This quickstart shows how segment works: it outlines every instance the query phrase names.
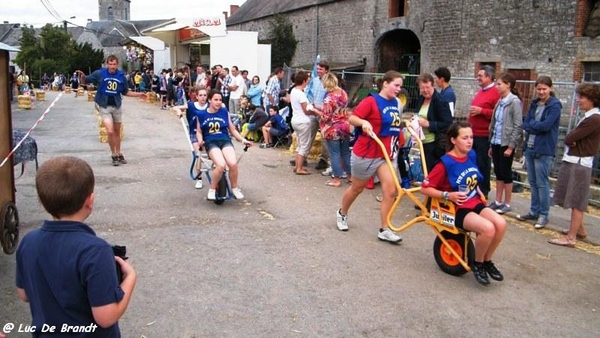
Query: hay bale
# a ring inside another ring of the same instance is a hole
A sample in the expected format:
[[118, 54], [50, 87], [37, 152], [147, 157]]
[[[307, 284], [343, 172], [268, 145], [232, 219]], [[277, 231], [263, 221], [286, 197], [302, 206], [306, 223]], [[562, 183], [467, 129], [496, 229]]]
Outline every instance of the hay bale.
[[30, 96], [28, 95], [18, 95], [18, 108], [25, 109], [31, 109], [32, 107], [32, 101]]
[[35, 94], [36, 100], [39, 101], [45, 101], [45, 92], [43, 91], [36, 91]]
[[149, 103], [153, 103], [157, 102], [157, 98], [154, 92], [148, 92], [147, 95], [148, 101]]
[[88, 102], [93, 102], [95, 97], [96, 91], [88, 90]]
[[[101, 117], [98, 117], [98, 118], [99, 138], [101, 143], [107, 143], [108, 141], [108, 136], [106, 128], [105, 128]], [[120, 130], [120, 134], [122, 141], [124, 138], [124, 123], [121, 123]]]
[[[308, 159], [313, 160], [319, 160], [321, 156], [322, 146], [322, 142], [324, 142], [322, 138], [320, 133], [317, 133], [315, 139], [307, 157]], [[297, 146], [297, 134], [293, 132], [292, 137], [292, 142], [288, 151], [291, 154], [295, 154]]]
[[76, 95], [77, 96], [84, 96], [84, 89], [81, 85], [77, 90]]
[[65, 87], [64, 90], [65, 93], [71, 93], [71, 87]]

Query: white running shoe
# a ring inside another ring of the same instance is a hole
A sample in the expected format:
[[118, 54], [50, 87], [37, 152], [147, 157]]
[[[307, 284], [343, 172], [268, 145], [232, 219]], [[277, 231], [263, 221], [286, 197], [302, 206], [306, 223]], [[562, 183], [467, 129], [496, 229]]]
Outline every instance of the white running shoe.
[[337, 213], [336, 214], [337, 224], [338, 230], [342, 231], [346, 231], [348, 230], [347, 215], [342, 215], [341, 213], [341, 209], [338, 209]]
[[216, 200], [216, 190], [211, 188], [208, 191], [207, 199], [210, 200]]
[[333, 173], [332, 167], [330, 165], [326, 170], [321, 173], [323, 177], [324, 176], [331, 176]]
[[239, 187], [238, 188], [234, 188], [232, 189], [232, 193], [236, 199], [243, 199], [244, 197], [244, 196]]
[[378, 236], [378, 239], [394, 243], [398, 243], [402, 241], [402, 237], [397, 235], [388, 228], [380, 228]]
[[197, 181], [196, 179], [195, 189], [202, 189], [203, 187], [203, 183], [202, 179], [198, 179]]

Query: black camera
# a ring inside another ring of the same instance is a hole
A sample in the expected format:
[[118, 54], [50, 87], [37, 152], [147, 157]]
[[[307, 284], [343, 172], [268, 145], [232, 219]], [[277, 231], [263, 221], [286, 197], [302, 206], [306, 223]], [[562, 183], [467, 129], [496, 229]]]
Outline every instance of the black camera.
[[[112, 247], [114, 255], [119, 257], [124, 260], [127, 260], [128, 258], [126, 255], [126, 246], [122, 246], [114, 245]], [[123, 281], [123, 275], [122, 273], [120, 264], [118, 262], [114, 262], [116, 263], [116, 271], [119, 284]]]

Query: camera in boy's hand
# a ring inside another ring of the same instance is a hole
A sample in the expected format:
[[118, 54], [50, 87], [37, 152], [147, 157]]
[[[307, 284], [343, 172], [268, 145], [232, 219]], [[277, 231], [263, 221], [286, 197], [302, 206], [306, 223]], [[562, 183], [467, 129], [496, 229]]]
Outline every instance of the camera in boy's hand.
[[[114, 245], [112, 247], [114, 255], [119, 257], [124, 260], [127, 260], [128, 258], [126, 255], [126, 246], [122, 246]], [[119, 284], [123, 281], [123, 273], [122, 273], [120, 264], [118, 262], [114, 262], [116, 263], [116, 271]]]

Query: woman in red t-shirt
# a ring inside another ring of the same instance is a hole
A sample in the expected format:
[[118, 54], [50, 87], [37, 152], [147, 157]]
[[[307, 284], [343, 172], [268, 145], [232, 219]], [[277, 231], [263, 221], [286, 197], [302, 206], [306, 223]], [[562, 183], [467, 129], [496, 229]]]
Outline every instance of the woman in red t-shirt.
[[472, 268], [476, 280], [483, 285], [489, 284], [488, 274], [493, 280], [503, 281], [503, 276], [494, 265], [491, 260], [492, 256], [502, 240], [506, 230], [506, 222], [503, 217], [485, 205], [483, 195], [477, 183], [484, 179], [477, 166], [476, 154], [473, 149], [473, 132], [468, 122], [453, 123], [449, 128], [447, 134], [447, 143], [451, 148], [433, 168], [424, 181], [421, 188], [421, 193], [434, 198], [441, 198], [456, 204], [456, 213], [455, 222], [456, 226], [476, 233], [477, 237], [475, 241], [475, 262]]
[[392, 154], [392, 149], [397, 148], [397, 144], [401, 127], [402, 106], [397, 98], [403, 83], [402, 75], [394, 71], [388, 71], [381, 80], [380, 92], [366, 97], [354, 110], [349, 119], [350, 123], [361, 131], [356, 140], [351, 155], [351, 164], [352, 184], [344, 193], [341, 207], [337, 212], [337, 226], [340, 231], [348, 231], [347, 216], [348, 210], [356, 198], [364, 189], [370, 177], [375, 174], [379, 177], [383, 192], [383, 197], [380, 210], [381, 227], [378, 234], [380, 240], [397, 243], [403, 239], [387, 227], [387, 216], [392, 206], [397, 193], [391, 172], [385, 160], [382, 150], [378, 145], [369, 135], [372, 132], [376, 134], [385, 146], [385, 150], [390, 158], [395, 158]]

